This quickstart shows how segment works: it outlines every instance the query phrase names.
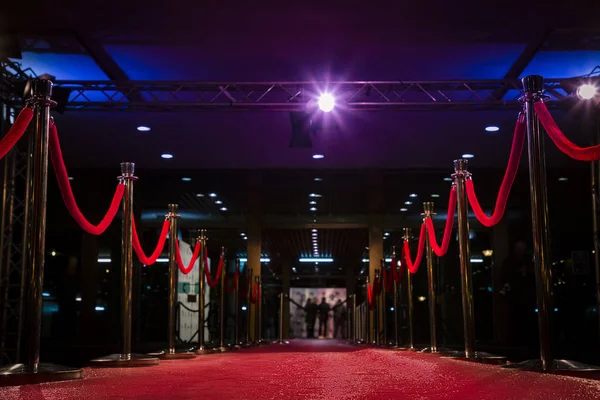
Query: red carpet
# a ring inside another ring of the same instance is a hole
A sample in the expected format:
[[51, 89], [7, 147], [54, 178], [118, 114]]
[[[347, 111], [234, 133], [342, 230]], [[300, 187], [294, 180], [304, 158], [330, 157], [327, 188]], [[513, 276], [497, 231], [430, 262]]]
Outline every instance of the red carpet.
[[299, 341], [286, 346], [274, 345], [228, 353], [202, 356], [194, 360], [162, 361], [159, 366], [139, 369], [85, 369], [84, 380], [29, 386], [0, 388], [0, 400], [145, 399], [334, 399], [457, 399], [464, 400], [515, 399], [521, 400], [530, 399], [556, 400], [561, 399], [600, 399], [600, 382], [578, 378], [504, 370], [497, 367], [444, 359], [433, 355], [391, 351], [378, 349], [359, 349], [332, 341]]

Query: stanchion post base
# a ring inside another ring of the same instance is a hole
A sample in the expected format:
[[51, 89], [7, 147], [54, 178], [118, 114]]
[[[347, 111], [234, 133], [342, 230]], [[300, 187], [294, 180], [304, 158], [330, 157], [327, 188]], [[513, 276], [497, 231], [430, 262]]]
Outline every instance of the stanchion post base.
[[511, 364], [504, 365], [500, 368], [513, 369], [523, 371], [543, 372], [554, 373], [564, 373], [568, 375], [570, 373], [600, 373], [600, 367], [591, 365], [569, 360], [553, 360], [553, 361], [549, 369], [544, 370], [542, 366], [542, 360], [537, 359]]
[[280, 340], [272, 342], [272, 344], [277, 345], [285, 345], [289, 344], [289, 341], [284, 340], [282, 341], [278, 341]]
[[448, 352], [444, 352], [440, 354], [442, 358], [459, 359], [458, 360], [474, 362], [486, 364], [500, 365], [504, 365], [508, 362], [506, 357], [502, 356], [494, 355], [489, 353], [483, 352], [474, 352], [474, 357], [467, 357], [465, 351], [452, 351]]
[[177, 350], [176, 349], [174, 353], [170, 353], [169, 350], [164, 350], [159, 352], [153, 353], [148, 353], [148, 355], [153, 357], [157, 357], [162, 360], [171, 360], [192, 359], [196, 357], [195, 353], [185, 350]]
[[221, 347], [220, 347], [213, 349], [215, 353], [223, 353], [232, 351], [233, 350], [229, 347], [227, 346], [223, 346]]
[[201, 349], [197, 349], [193, 352], [197, 355], [205, 355], [212, 354], [216, 353], [215, 349], [203, 348]]
[[61, 366], [47, 363], [43, 363], [38, 365], [38, 372], [34, 373], [30, 372], [25, 364], [16, 364], [0, 367], [0, 387], [9, 386], [18, 386], [32, 384], [81, 379], [83, 378], [83, 374], [82, 369]]
[[110, 355], [95, 359], [90, 361], [90, 366], [96, 368], [118, 368], [141, 367], [154, 366], [159, 364], [159, 359], [145, 354], [130, 354], [129, 358], [125, 358], [120, 354], [112, 354]]
[[438, 347], [436, 351], [432, 351], [432, 349], [431, 347], [427, 347], [427, 348], [421, 350], [418, 352], [429, 354], [435, 354], [439, 355], [453, 352], [455, 350], [447, 349], [449, 348]]
[[400, 346], [398, 347], [393, 347], [392, 350], [399, 351], [420, 352], [421, 350], [414, 347], [404, 346]]

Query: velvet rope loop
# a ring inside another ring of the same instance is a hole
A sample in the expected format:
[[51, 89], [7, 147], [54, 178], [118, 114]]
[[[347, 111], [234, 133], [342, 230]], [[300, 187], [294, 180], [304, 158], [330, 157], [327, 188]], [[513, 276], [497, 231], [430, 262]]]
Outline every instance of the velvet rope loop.
[[0, 159], [10, 152], [15, 145], [21, 138], [26, 130], [33, 117], [34, 113], [30, 107], [25, 107], [19, 114], [16, 119], [14, 123], [6, 135], [0, 141]]
[[405, 241], [403, 247], [404, 258], [406, 263], [406, 265], [411, 274], [415, 274], [418, 270], [423, 257], [424, 249], [426, 228], [424, 222], [421, 226], [420, 231], [417, 254], [415, 261], [413, 262], [410, 253], [409, 241]]
[[474, 213], [479, 222], [486, 227], [491, 227], [497, 224], [503, 217], [510, 192], [514, 182], [518, 169], [523, 148], [526, 129], [526, 125], [521, 115], [515, 127], [511, 149], [507, 168], [499, 190], [494, 210], [491, 216], [486, 215], [480, 205], [475, 192], [474, 184], [471, 178], [467, 178], [465, 184], [466, 194]]
[[388, 293], [392, 291], [393, 285], [392, 272], [391, 268], [389, 272], [388, 272], [384, 269], [386, 268], [382, 268], [382, 272], [383, 286], [385, 290]]
[[233, 293], [235, 290], [239, 276], [239, 269], [237, 266], [236, 268], [233, 276], [232, 283], [231, 287], [228, 286], [227, 281], [225, 283], [225, 287], [227, 292], [229, 293]]
[[582, 148], [570, 141], [562, 132], [552, 117], [545, 103], [541, 101], [534, 103], [534, 109], [542, 125], [555, 145], [564, 153], [575, 160], [586, 161], [593, 161], [600, 160], [600, 145]]
[[222, 254], [221, 256], [218, 263], [216, 275], [213, 281], [208, 262], [208, 253], [205, 248], [205, 269], [204, 267], [205, 272], [206, 280], [209, 287], [215, 287], [218, 283], [223, 269], [224, 261], [224, 257]]
[[114, 219], [119, 209], [120, 205], [125, 189], [125, 185], [118, 184], [110, 205], [108, 210], [98, 225], [94, 225], [89, 222], [82, 213], [79, 208], [74, 197], [69, 179], [68, 173], [65, 166], [60, 145], [56, 127], [53, 123], [50, 128], [49, 144], [49, 148], [52, 164], [54, 168], [59, 188], [68, 212], [83, 230], [92, 235], [99, 235], [105, 232]]
[[179, 245], [179, 241], [177, 239], [176, 244], [176, 262], [178, 267], [182, 274], [186, 275], [190, 273], [193, 269], [195, 262], [198, 260], [201, 248], [201, 244], [200, 241], [197, 241], [194, 247], [193, 253], [189, 265], [185, 266], [182, 259]]
[[[401, 283], [401, 275], [399, 271], [398, 264], [398, 263], [395, 256], [393, 256], [390, 263], [391, 279], [397, 284]], [[401, 271], [401, 266], [400, 269]]]
[[[167, 237], [169, 231], [170, 221], [169, 219], [165, 219], [161, 230], [156, 248], [150, 256], [146, 256], [141, 246], [138, 235], [135, 223], [135, 219], [131, 216], [132, 229], [133, 235], [133, 248], [142, 264], [147, 265], [151, 265], [155, 263], [159, 257], [163, 250]], [[179, 250], [177, 253], [179, 254]]]
[[430, 244], [435, 254], [440, 257], [447, 253], [450, 241], [454, 223], [454, 216], [456, 208], [456, 191], [455, 187], [452, 187], [449, 200], [447, 217], [441, 246], [437, 244], [432, 218], [426, 218], [425, 222]]

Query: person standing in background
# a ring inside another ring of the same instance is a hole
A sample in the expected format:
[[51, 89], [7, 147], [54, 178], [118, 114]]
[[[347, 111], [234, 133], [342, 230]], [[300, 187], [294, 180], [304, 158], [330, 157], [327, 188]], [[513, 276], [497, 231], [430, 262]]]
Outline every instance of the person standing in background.
[[314, 302], [311, 298], [308, 298], [305, 307], [305, 318], [307, 334], [307, 338], [314, 338], [314, 329], [316, 321], [317, 315], [317, 309], [318, 309], [315, 298]]
[[326, 297], [322, 297], [321, 302], [318, 307], [319, 317], [319, 337], [327, 338], [327, 323], [328, 321], [330, 308], [326, 301]]

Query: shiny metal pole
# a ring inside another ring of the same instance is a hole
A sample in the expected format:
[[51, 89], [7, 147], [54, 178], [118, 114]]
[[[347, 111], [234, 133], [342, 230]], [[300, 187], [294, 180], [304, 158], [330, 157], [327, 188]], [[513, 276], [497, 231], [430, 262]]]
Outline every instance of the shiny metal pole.
[[215, 350], [218, 352], [226, 352], [232, 350], [227, 346], [225, 344], [225, 321], [226, 317], [225, 306], [225, 295], [226, 287], [225, 289], [226, 279], [226, 275], [227, 263], [225, 259], [225, 249], [223, 246], [222, 249], [221, 254], [223, 258], [224, 265], [223, 269], [221, 273], [220, 286], [220, 347]]
[[[394, 279], [393, 282], [393, 296], [394, 318], [394, 339], [393, 343], [395, 348], [399, 347], [399, 327], [398, 304], [398, 285]], [[392, 260], [396, 260], [396, 250], [394, 245], [392, 251]], [[391, 265], [390, 268], [393, 268], [396, 273], [397, 271], [397, 264], [395, 265]], [[393, 277], [395, 274], [391, 276], [393, 280]]]
[[[600, 200], [598, 192], [598, 181], [597, 181], [600, 170], [600, 161], [590, 163], [591, 173], [592, 210], [593, 231], [594, 261], [595, 272], [596, 294], [597, 307], [596, 308], [598, 321], [597, 332], [600, 340], [600, 250], [598, 212], [598, 203]], [[598, 110], [596, 143], [600, 144], [600, 112]]]
[[[373, 311], [374, 319], [374, 330], [373, 345], [380, 346], [380, 340], [379, 317], [379, 304], [378, 295], [374, 289], [373, 298], [374, 305], [373, 307], [374, 313]], [[374, 280], [381, 282], [381, 277], [379, 269], [375, 269], [375, 276]]]
[[598, 371], [600, 368], [567, 360], [555, 360], [552, 353], [550, 333], [551, 283], [551, 265], [549, 235], [548, 206], [544, 144], [544, 133], [534, 109], [534, 103], [544, 101], [543, 88], [543, 77], [536, 75], [531, 75], [521, 79], [525, 94], [522, 99], [525, 104], [525, 112], [527, 127], [529, 169], [533, 238], [533, 254], [536, 285], [536, 290], [540, 347], [540, 359], [510, 365], [504, 367], [524, 370], [547, 371]]
[[[414, 342], [414, 303], [413, 298], [412, 279], [412, 275], [407, 266], [406, 269], [406, 286], [407, 298], [408, 318], [409, 338], [409, 342], [408, 347], [403, 347], [402, 349], [410, 351], [415, 351]], [[411, 228], [404, 228], [404, 241], [410, 244]], [[401, 261], [405, 263], [405, 260]]]
[[365, 303], [366, 307], [364, 318], [365, 330], [366, 330], [365, 339], [365, 344], [372, 344], [372, 335], [373, 329], [371, 329], [371, 313], [370, 309], [371, 309], [369, 302], [368, 295], [368, 290], [370, 283], [370, 276], [367, 276], [366, 279], [366, 299]]
[[283, 334], [284, 324], [283, 318], [284, 300], [284, 296], [285, 296], [283, 292], [281, 292], [279, 296], [280, 298], [279, 319], [279, 340], [274, 342], [274, 344], [289, 344], [289, 342], [284, 340]]
[[125, 186], [125, 191], [123, 197], [122, 230], [121, 289], [121, 300], [122, 350], [121, 354], [114, 354], [93, 360], [89, 363], [94, 367], [108, 367], [112, 368], [127, 367], [136, 367], [157, 365], [159, 361], [158, 358], [143, 354], [131, 354], [131, 347], [132, 313], [132, 289], [133, 267], [132, 227], [133, 209], [133, 182], [138, 178], [134, 175], [135, 169], [135, 163], [123, 162], [121, 165], [121, 181]]
[[48, 163], [48, 145], [50, 121], [50, 108], [57, 103], [51, 100], [53, 83], [44, 79], [35, 79], [27, 89], [29, 98], [27, 108], [33, 106], [34, 112], [34, 130], [30, 138], [30, 147], [31, 151], [28, 155], [33, 162], [33, 173], [29, 184], [30, 196], [26, 199], [31, 210], [31, 217], [28, 234], [28, 271], [22, 270], [23, 275], [28, 274], [27, 281], [28, 290], [27, 339], [27, 364], [19, 364], [11, 365], [0, 368], [0, 386], [7, 386], [77, 379], [82, 378], [82, 370], [50, 364], [40, 364], [40, 343], [43, 295], [42, 297], [43, 286], [45, 255], [47, 189]]
[[236, 280], [235, 286], [234, 309], [235, 307], [234, 316], [234, 347], [239, 349], [242, 342], [239, 338], [239, 292], [240, 270], [240, 260], [236, 258], [235, 269], [238, 277]]
[[215, 350], [206, 348], [205, 343], [204, 331], [205, 319], [205, 306], [204, 302], [205, 296], [205, 269], [207, 268], [206, 261], [206, 257], [207, 251], [206, 247], [207, 241], [206, 229], [200, 229], [198, 240], [201, 244], [200, 258], [199, 265], [199, 281], [198, 302], [199, 306], [198, 327], [198, 346], [194, 353], [197, 355], [212, 354]]
[[253, 273], [251, 268], [247, 268], [247, 276], [248, 284], [247, 282], [246, 304], [246, 320], [245, 341], [244, 346], [251, 346], [250, 338], [250, 334], [252, 313], [251, 314], [252, 308], [250, 298], [251, 298], [252, 286], [252, 277]]
[[[385, 289], [386, 282], [382, 281], [381, 307], [382, 311], [382, 317], [383, 339], [383, 345], [386, 346], [388, 345], [387, 324], [387, 293]], [[382, 257], [381, 262], [381, 275], [384, 277], [386, 265], [385, 267], [385, 261]], [[385, 275], [386, 277], [390, 275]]]
[[187, 351], [177, 351], [175, 347], [176, 345], [176, 326], [177, 304], [177, 291], [178, 269], [176, 258], [178, 234], [178, 223], [177, 221], [179, 217], [177, 204], [169, 204], [166, 218], [170, 221], [169, 232], [169, 285], [168, 306], [169, 310], [168, 325], [168, 349], [157, 353], [148, 353], [152, 356], [157, 356], [161, 359], [170, 360], [195, 358], [195, 354]]
[[[427, 353], [439, 353], [440, 349], [438, 346], [437, 311], [437, 296], [435, 284], [435, 276], [433, 268], [433, 251], [427, 234], [425, 246], [427, 259], [428, 290], [428, 294], [430, 333], [430, 345], [431, 346], [421, 351]], [[424, 211], [423, 215], [425, 220], [434, 216], [434, 202], [423, 202]]]
[[255, 276], [254, 279], [254, 284], [258, 286], [259, 288], [259, 293], [257, 293], [257, 296], [255, 300], [254, 313], [253, 317], [254, 317], [255, 324], [254, 329], [254, 344], [260, 344], [260, 335], [259, 331], [260, 319], [260, 314], [259, 310], [260, 302], [260, 291], [259, 280], [259, 276]]
[[262, 315], [263, 307], [263, 294], [262, 279], [262, 275], [260, 275], [256, 278], [258, 278], [259, 287], [259, 291], [257, 300], [258, 322], [258, 343], [261, 344], [267, 344], [263, 339], [263, 313]]

